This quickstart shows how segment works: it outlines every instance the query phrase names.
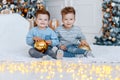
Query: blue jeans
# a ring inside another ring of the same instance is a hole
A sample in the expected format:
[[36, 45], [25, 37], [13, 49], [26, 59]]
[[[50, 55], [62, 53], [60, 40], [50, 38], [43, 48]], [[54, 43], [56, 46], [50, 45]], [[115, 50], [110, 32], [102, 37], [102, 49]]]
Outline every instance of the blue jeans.
[[83, 54], [87, 51], [79, 48], [75, 45], [68, 45], [67, 48], [68, 49], [64, 51], [64, 57], [74, 57], [78, 54]]
[[48, 47], [48, 50], [46, 52], [42, 53], [35, 49], [36, 48], [31, 48], [29, 51], [29, 55], [32, 57], [37, 58], [41, 58], [46, 55], [48, 55], [55, 59], [56, 59], [56, 53], [55, 53], [50, 49]]

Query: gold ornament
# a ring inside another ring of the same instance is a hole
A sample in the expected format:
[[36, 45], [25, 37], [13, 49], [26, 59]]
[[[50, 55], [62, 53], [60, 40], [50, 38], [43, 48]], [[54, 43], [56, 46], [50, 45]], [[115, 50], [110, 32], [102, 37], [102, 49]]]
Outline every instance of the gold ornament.
[[26, 8], [24, 8], [23, 12], [26, 13], [28, 12], [28, 9]]
[[43, 4], [37, 3], [37, 9], [41, 10], [45, 10], [45, 8]]
[[85, 46], [81, 45], [80, 44], [79, 48], [89, 51], [91, 51], [91, 49], [89, 45], [83, 45]]
[[51, 29], [55, 30], [59, 25], [59, 23], [57, 19], [53, 19], [51, 20], [50, 21], [50, 25], [49, 25]]
[[46, 40], [40, 40], [42, 41], [35, 42], [34, 47], [39, 51], [43, 53], [47, 50], [48, 46], [46, 42], [44, 41]]

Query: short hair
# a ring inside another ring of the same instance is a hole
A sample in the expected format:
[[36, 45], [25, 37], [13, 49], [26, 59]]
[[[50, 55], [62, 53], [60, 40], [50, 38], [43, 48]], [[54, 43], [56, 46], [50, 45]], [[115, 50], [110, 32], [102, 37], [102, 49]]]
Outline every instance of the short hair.
[[62, 16], [68, 14], [69, 13], [73, 13], [75, 16], [76, 13], [74, 8], [69, 6], [67, 7], [66, 7], [61, 10], [61, 14]]
[[46, 10], [44, 9], [40, 10], [40, 9], [36, 11], [35, 15], [36, 19], [39, 14], [44, 14], [48, 15], [48, 19], [50, 20], [50, 13]]

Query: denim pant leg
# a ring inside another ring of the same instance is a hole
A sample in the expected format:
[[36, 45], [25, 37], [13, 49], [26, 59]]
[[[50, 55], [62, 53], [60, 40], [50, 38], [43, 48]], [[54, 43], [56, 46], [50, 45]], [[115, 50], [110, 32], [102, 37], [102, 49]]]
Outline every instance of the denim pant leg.
[[67, 57], [75, 57], [75, 54], [71, 53], [67, 51], [64, 51], [64, 55], [62, 56]]
[[46, 50], [45, 54], [50, 56], [55, 59], [56, 59], [56, 55], [58, 55], [52, 51], [52, 47], [48, 47], [47, 52]]
[[67, 47], [67, 51], [74, 54], [83, 54], [87, 51], [82, 49], [81, 49], [74, 45], [70, 45], [68, 46]]
[[31, 48], [29, 51], [30, 56], [36, 58], [42, 58], [45, 54], [42, 53], [38, 51], [34, 48]]
[[45, 53], [45, 54], [50, 56], [55, 59], [56, 59], [56, 56], [57, 54], [53, 52], [51, 48], [49, 48]]

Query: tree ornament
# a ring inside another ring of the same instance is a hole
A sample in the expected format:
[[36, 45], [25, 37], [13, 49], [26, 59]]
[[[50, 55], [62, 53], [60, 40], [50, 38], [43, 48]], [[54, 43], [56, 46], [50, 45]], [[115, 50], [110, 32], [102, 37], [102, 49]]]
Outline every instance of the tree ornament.
[[105, 12], [104, 14], [104, 18], [109, 18], [110, 17], [110, 13]]
[[116, 38], [113, 37], [112, 40], [114, 43], [116, 40]]
[[109, 36], [108, 39], [111, 40], [112, 38], [113, 37]]
[[58, 20], [54, 18], [55, 19], [50, 20], [50, 25], [49, 25], [51, 29], [55, 30], [59, 25], [59, 24]]
[[110, 36], [110, 32], [108, 31], [106, 31], [105, 34], [106, 37], [109, 37]]
[[28, 10], [27, 8], [24, 8], [23, 12], [26, 14], [27, 14]]
[[106, 12], [110, 12], [110, 8], [108, 8], [107, 7]]
[[103, 23], [108, 24], [110, 22], [108, 20], [104, 18], [103, 21]]
[[112, 18], [108, 18], [108, 21], [111, 22], [112, 20]]
[[13, 4], [10, 5], [10, 10], [13, 12], [11, 13], [15, 13], [15, 5]]
[[7, 0], [8, 5], [9, 4], [13, 4], [13, 0]]
[[41, 52], [44, 53], [48, 48], [48, 44], [44, 41], [46, 40], [40, 40], [42, 41], [35, 42], [34, 46], [35, 48], [36, 49]]
[[42, 3], [44, 1], [42, 0], [37, 0], [37, 3]]
[[91, 49], [89, 45], [80, 45], [79, 48], [89, 51], [91, 51]]
[[7, 4], [7, 0], [2, 0], [2, 4]]
[[28, 19], [32, 19], [36, 16], [34, 16], [35, 10], [33, 7], [34, 6], [30, 6], [28, 9], [28, 11], [26, 17]]
[[104, 28], [108, 26], [107, 24], [103, 24], [103, 26]]

